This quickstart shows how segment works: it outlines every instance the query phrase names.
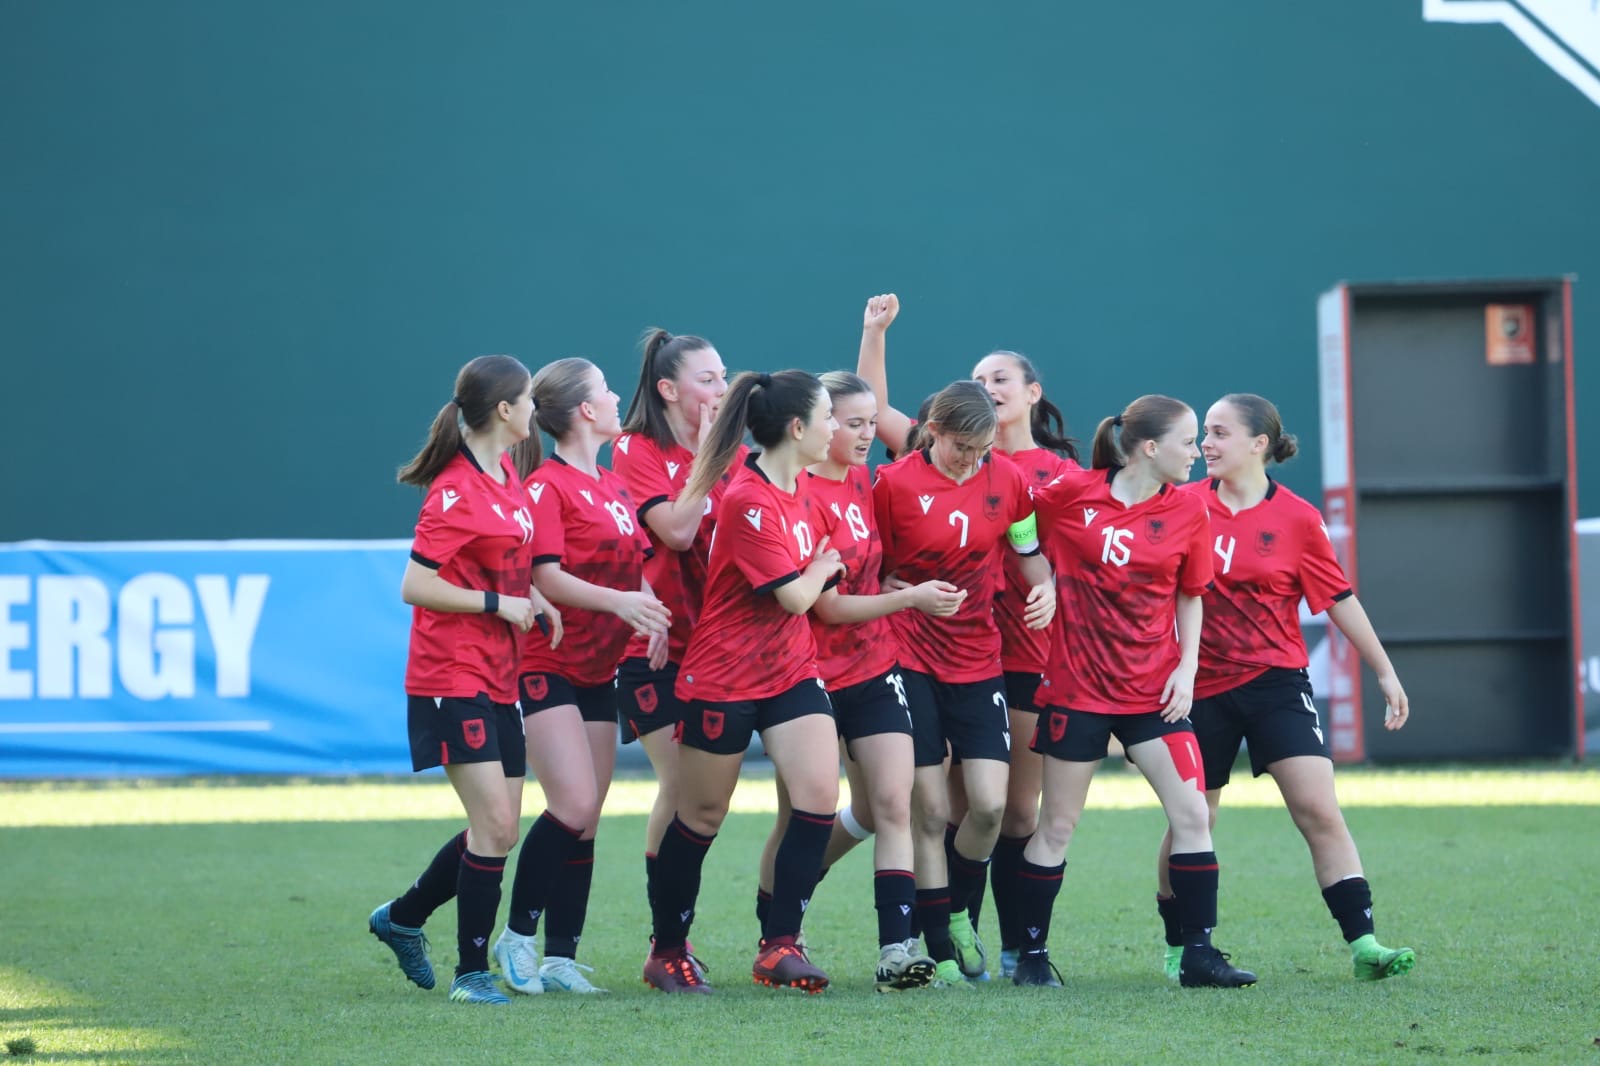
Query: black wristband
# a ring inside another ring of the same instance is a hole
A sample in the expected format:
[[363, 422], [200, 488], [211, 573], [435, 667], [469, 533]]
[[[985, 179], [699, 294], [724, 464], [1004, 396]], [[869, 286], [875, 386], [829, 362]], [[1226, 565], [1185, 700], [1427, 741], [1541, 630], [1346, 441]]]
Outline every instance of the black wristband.
[[484, 604], [483, 613], [488, 614], [497, 614], [499, 607], [499, 593], [493, 590], [485, 590], [484, 595], [485, 599]]

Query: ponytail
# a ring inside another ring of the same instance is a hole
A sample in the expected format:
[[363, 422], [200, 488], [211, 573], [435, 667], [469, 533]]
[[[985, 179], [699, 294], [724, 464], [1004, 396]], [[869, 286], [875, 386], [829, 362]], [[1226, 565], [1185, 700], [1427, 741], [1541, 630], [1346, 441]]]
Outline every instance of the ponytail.
[[426, 488], [460, 450], [463, 443], [461, 428], [461, 410], [453, 398], [443, 406], [431, 424], [427, 439], [419, 453], [398, 470], [398, 483]]
[[1030, 431], [1036, 443], [1043, 447], [1062, 454], [1076, 462], [1080, 458], [1076, 439], [1066, 435], [1064, 416], [1054, 404], [1042, 395], [1030, 411]]
[[622, 421], [622, 432], [643, 435], [664, 448], [674, 443], [675, 439], [658, 386], [659, 381], [675, 379], [681, 368], [686, 353], [712, 348], [710, 342], [701, 337], [690, 335], [674, 335], [661, 327], [652, 327], [644, 332], [640, 340], [642, 355], [639, 381]]
[[808, 424], [815, 405], [825, 390], [817, 376], [801, 370], [785, 370], [774, 374], [747, 372], [739, 374], [722, 399], [718, 413], [706, 438], [702, 440], [685, 494], [691, 496], [708, 496], [719, 480], [727, 474], [747, 429], [755, 442], [767, 450], [782, 443], [794, 419]]
[[397, 472], [399, 483], [426, 488], [463, 447], [465, 430], [480, 431], [487, 425], [501, 402], [515, 404], [529, 383], [530, 374], [522, 363], [510, 355], [492, 355], [474, 358], [457, 373], [453, 398], [442, 407], [434, 419], [422, 449]]
[[1093, 439], [1091, 465], [1093, 469], [1104, 469], [1126, 465], [1131, 449], [1145, 441], [1158, 440], [1163, 437], [1177, 420], [1190, 412], [1190, 407], [1178, 400], [1157, 394], [1147, 394], [1130, 403], [1121, 414], [1101, 419]]

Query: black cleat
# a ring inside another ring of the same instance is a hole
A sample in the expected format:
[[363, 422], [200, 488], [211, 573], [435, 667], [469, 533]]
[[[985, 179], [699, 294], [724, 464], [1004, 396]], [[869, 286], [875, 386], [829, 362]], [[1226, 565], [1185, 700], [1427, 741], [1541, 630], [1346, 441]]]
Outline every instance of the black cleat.
[[1232, 988], [1250, 986], [1257, 982], [1256, 974], [1235, 967], [1229, 962], [1230, 956], [1210, 946], [1192, 947], [1184, 948], [1179, 970], [1179, 980], [1182, 987], [1190, 988], [1203, 987]]
[[1032, 952], [1024, 951], [1019, 957], [1012, 978], [1015, 985], [1057, 988], [1062, 987], [1059, 972], [1050, 961], [1047, 949], [1042, 948]]

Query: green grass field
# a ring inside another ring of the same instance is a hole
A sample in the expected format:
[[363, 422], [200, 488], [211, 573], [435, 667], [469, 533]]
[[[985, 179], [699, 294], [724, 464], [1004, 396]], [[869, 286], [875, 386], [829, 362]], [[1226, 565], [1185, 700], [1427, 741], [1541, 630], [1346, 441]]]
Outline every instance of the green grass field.
[[[1261, 975], [1260, 985], [1241, 991], [1179, 990], [1160, 975], [1161, 933], [1152, 902], [1153, 854], [1164, 823], [1145, 785], [1120, 769], [1101, 773], [1071, 854], [1051, 947], [1068, 987], [1027, 991], [996, 981], [975, 988], [880, 997], [871, 990], [876, 951], [868, 849], [858, 849], [820, 887], [806, 920], [813, 956], [835, 979], [824, 996], [775, 993], [750, 984], [756, 856], [770, 824], [770, 779], [749, 779], [709, 859], [694, 940], [719, 994], [667, 999], [639, 982], [648, 929], [640, 853], [649, 782], [619, 782], [598, 840], [595, 898], [582, 955], [611, 996], [518, 998], [509, 1009], [464, 1008], [445, 999], [454, 953], [453, 908], [429, 923], [441, 986], [426, 994], [410, 985], [364, 926], [371, 907], [405, 887], [460, 818], [443, 781], [65, 785], [0, 783], [0, 1045], [30, 1039], [37, 1050], [16, 1062], [862, 1062], [919, 1063], [1324, 1061], [1518, 1055], [1529, 1061], [1600, 1062], [1600, 935], [1593, 920], [1600, 873], [1600, 775], [1593, 770], [1497, 770], [1342, 772], [1340, 793], [1374, 888], [1380, 940], [1418, 949], [1416, 972], [1378, 985], [1353, 982], [1346, 951], [1313, 883], [1305, 850], [1268, 783], [1235, 780], [1216, 837], [1223, 868], [1219, 945]], [[984, 934], [997, 947], [992, 914], [985, 913]]]

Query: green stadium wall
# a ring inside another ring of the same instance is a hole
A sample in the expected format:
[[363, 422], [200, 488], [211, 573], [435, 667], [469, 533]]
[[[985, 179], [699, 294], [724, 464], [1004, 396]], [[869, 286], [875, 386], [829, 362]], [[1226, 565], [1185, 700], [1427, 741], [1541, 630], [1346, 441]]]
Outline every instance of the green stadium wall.
[[[1276, 399], [1303, 448], [1282, 478], [1309, 497], [1319, 493], [1315, 297], [1335, 281], [1574, 275], [1580, 456], [1595, 454], [1585, 337], [1600, 318], [1600, 107], [1501, 27], [1427, 23], [1420, 2], [1182, 4], [696, 3], [153, 2], [11, 0], [0, 7], [0, 333], [7, 431], [0, 540], [409, 536], [418, 497], [393, 483], [469, 356], [510, 351], [532, 366], [574, 353], [595, 358], [626, 400], [637, 374], [636, 336], [649, 324], [711, 337], [732, 369], [853, 366], [863, 298], [894, 289], [904, 309], [889, 338], [895, 400], [908, 407], [998, 345], [1030, 352], [1079, 436], [1140, 392], [1165, 391], [1202, 408], [1223, 391], [1252, 390]], [[1580, 510], [1600, 512], [1600, 459], [1580, 465]], [[1447, 381], [1417, 404], [1449, 403]]]

